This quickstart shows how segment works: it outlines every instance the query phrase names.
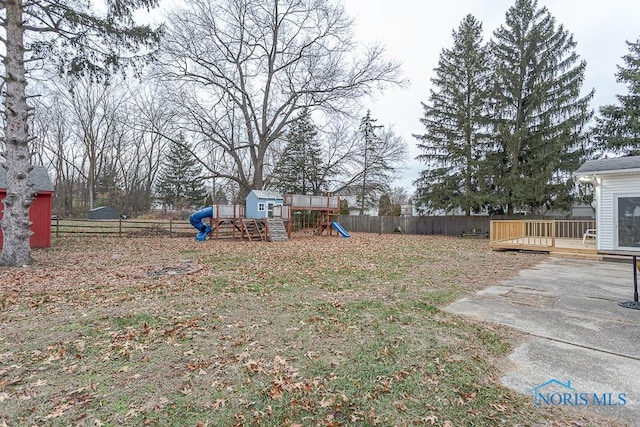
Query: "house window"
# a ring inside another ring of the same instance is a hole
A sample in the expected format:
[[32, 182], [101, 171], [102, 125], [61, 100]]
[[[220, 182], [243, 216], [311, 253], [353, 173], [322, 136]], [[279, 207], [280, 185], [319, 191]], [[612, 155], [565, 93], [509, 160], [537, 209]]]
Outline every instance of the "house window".
[[618, 241], [618, 247], [635, 248], [640, 247], [640, 197], [618, 197], [617, 202]]
[[265, 203], [258, 203], [258, 211], [262, 212], [265, 211]]

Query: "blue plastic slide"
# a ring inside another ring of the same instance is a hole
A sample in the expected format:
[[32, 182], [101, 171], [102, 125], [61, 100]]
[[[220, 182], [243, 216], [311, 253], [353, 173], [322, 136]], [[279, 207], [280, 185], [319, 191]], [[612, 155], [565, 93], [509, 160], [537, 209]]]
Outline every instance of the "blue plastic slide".
[[192, 214], [189, 219], [191, 225], [199, 231], [195, 239], [197, 241], [205, 241], [207, 236], [211, 231], [211, 226], [201, 221], [204, 219], [213, 217], [213, 207], [206, 207]]
[[334, 229], [343, 237], [346, 238], [350, 237], [350, 234], [342, 227], [340, 223], [336, 222], [332, 222], [331, 224]]

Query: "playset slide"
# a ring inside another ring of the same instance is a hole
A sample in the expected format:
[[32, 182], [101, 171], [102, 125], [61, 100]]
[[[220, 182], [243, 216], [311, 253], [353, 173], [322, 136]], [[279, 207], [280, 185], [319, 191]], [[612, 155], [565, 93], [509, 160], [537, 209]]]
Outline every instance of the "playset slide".
[[211, 231], [211, 226], [201, 221], [204, 219], [213, 217], [213, 207], [207, 207], [193, 213], [189, 218], [191, 225], [199, 231], [195, 239], [197, 241], [205, 241], [207, 236]]
[[343, 237], [346, 238], [350, 237], [350, 234], [342, 227], [340, 223], [334, 221], [334, 222], [331, 223], [332, 227]]

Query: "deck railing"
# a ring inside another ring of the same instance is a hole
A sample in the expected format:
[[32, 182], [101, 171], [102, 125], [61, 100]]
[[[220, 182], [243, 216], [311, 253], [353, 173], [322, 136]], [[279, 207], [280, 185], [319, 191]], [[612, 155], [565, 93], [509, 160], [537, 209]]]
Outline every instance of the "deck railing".
[[531, 246], [550, 247], [552, 248], [556, 246], [556, 239], [582, 239], [588, 229], [595, 229], [595, 220], [491, 220], [490, 239], [490, 245], [495, 247], [507, 245], [518, 246]]
[[284, 204], [290, 206], [292, 210], [337, 210], [340, 206], [339, 204], [340, 200], [339, 196], [323, 196], [301, 195], [284, 195]]
[[582, 239], [587, 230], [596, 228], [595, 220], [555, 220], [555, 234], [557, 238], [572, 239]]
[[217, 219], [237, 219], [245, 217], [245, 207], [242, 205], [212, 205], [212, 218]]

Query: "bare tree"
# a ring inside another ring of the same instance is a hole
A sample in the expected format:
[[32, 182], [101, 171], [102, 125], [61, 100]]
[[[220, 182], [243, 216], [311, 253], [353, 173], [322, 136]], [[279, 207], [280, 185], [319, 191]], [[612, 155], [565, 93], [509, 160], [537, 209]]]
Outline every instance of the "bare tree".
[[219, 170], [217, 165], [207, 165], [213, 174], [236, 181], [244, 191], [263, 188], [272, 164], [268, 163], [272, 146], [281, 138], [287, 127], [303, 109], [348, 110], [362, 97], [389, 84], [399, 84], [399, 64], [385, 59], [383, 48], [376, 44], [360, 52], [351, 35], [352, 22], [346, 15], [342, 6], [328, 0], [192, 0], [187, 8], [174, 12], [169, 19], [171, 23], [163, 50], [165, 55], [163, 77], [180, 83], [187, 96], [180, 96], [188, 125], [202, 136], [200, 143], [221, 148], [234, 165], [232, 170]]
[[34, 134], [36, 138], [33, 151], [39, 162], [54, 174], [54, 183], [55, 191], [53, 199], [53, 211], [66, 216], [73, 214], [78, 186], [82, 184], [80, 165], [83, 158], [83, 153], [75, 138], [73, 130], [73, 120], [68, 113], [70, 106], [66, 103], [66, 99], [56, 91], [57, 87], [53, 85], [46, 89], [42, 89], [44, 95], [37, 104], [33, 124]]
[[172, 135], [174, 113], [164, 99], [162, 88], [152, 83], [127, 82], [127, 86], [118, 78], [112, 78], [109, 87], [86, 79], [74, 80], [55, 79], [42, 89], [34, 119], [34, 131], [38, 138], [34, 145], [34, 153], [55, 175], [54, 211], [61, 214], [70, 215], [86, 210], [94, 200], [109, 204], [124, 212], [134, 215], [150, 210], [153, 200], [153, 188], [158, 170], [162, 161], [167, 141], [161, 134]]
[[136, 215], [140, 212], [150, 209], [153, 201], [154, 186], [157, 176], [162, 164], [169, 140], [161, 135], [170, 135], [174, 139], [173, 135], [177, 135], [175, 112], [166, 101], [166, 93], [160, 85], [152, 83], [150, 84], [129, 86], [130, 98], [132, 104], [129, 110], [133, 118], [129, 126], [130, 131], [129, 154], [121, 157], [118, 163], [120, 172], [123, 178], [124, 193], [127, 198], [125, 205], [131, 214]]
[[349, 151], [343, 154], [343, 159], [339, 165], [340, 171], [339, 175], [343, 178], [334, 191], [344, 194], [356, 196], [358, 208], [360, 215], [364, 215], [367, 210], [376, 206], [381, 195], [389, 192], [391, 183], [398, 170], [406, 161], [407, 151], [406, 142], [400, 137], [396, 135], [392, 128], [386, 128], [381, 125], [376, 125], [376, 119], [372, 118], [371, 113], [367, 112], [356, 131], [352, 131], [350, 137], [346, 141], [351, 141]]
[[70, 111], [75, 123], [75, 131], [77, 140], [81, 142], [84, 152], [83, 158], [85, 163], [81, 169], [86, 175], [89, 209], [93, 209], [96, 195], [96, 189], [99, 180], [105, 178], [114, 179], [113, 175], [109, 177], [115, 170], [114, 164], [118, 157], [122, 155], [123, 124], [121, 110], [125, 106], [126, 96], [122, 88], [114, 84], [106, 85], [98, 83], [94, 83], [87, 79], [74, 82], [73, 91], [67, 91], [68, 100]]

